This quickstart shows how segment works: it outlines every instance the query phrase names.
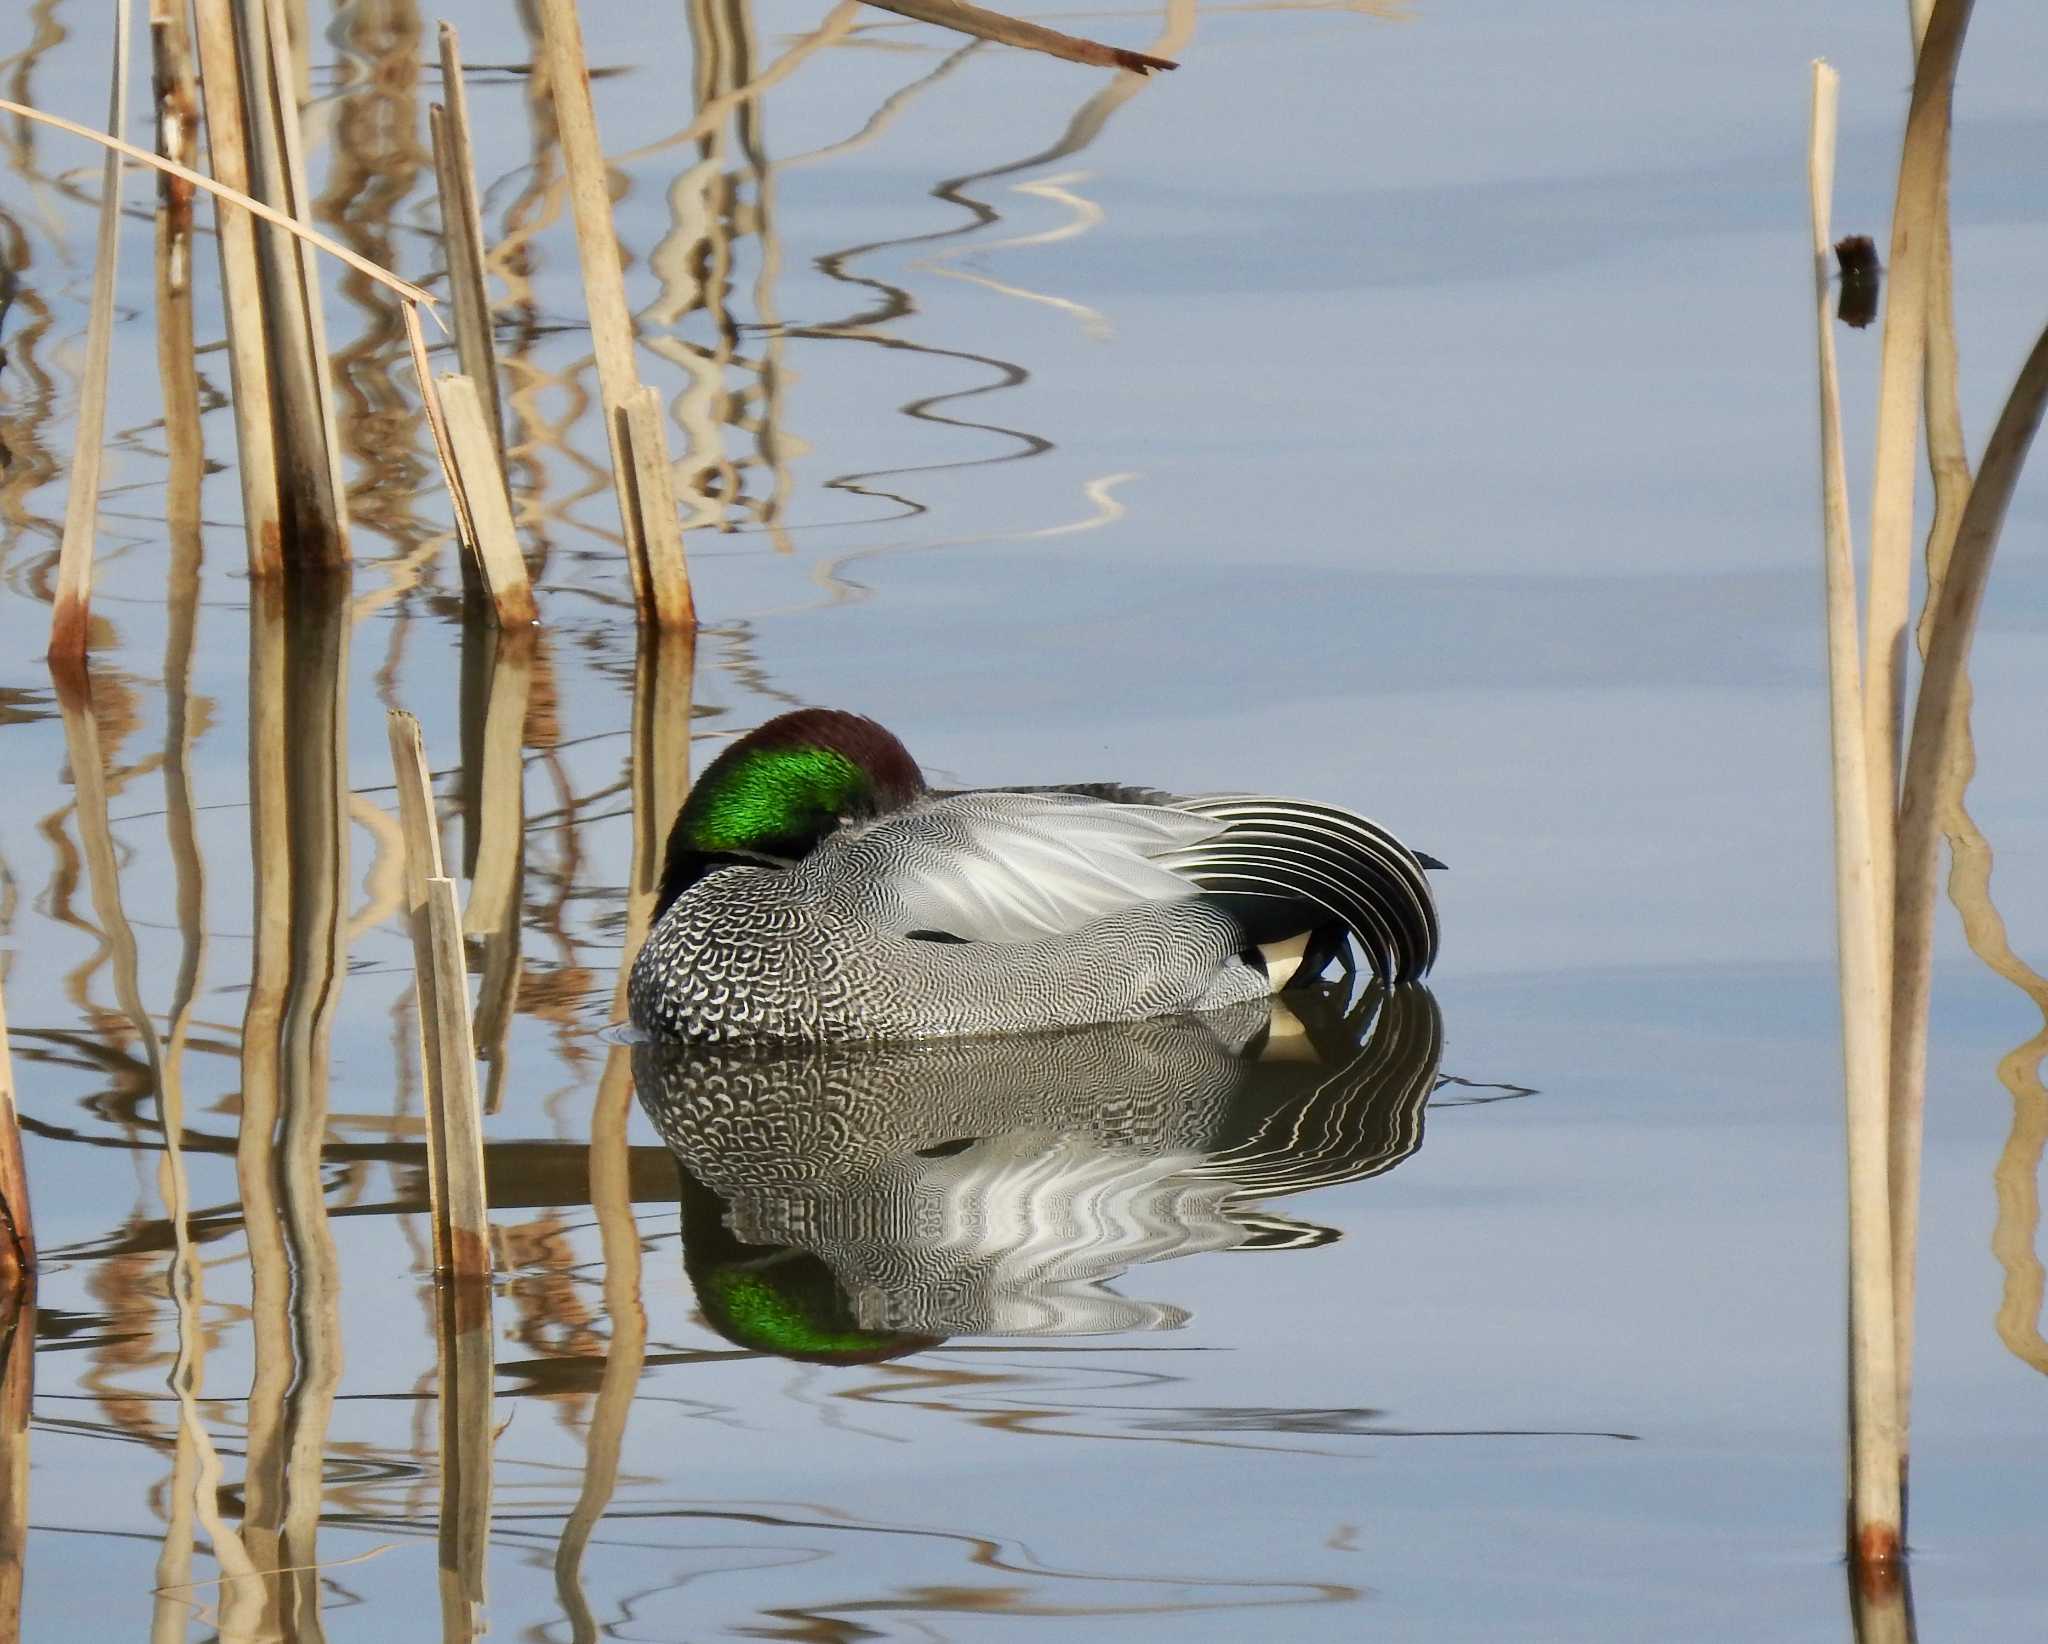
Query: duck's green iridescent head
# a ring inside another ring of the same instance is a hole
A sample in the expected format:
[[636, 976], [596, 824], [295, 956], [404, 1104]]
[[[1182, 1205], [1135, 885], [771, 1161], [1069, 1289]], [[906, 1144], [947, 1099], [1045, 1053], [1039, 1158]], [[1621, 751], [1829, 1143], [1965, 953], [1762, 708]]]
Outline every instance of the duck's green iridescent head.
[[697, 878], [724, 861], [798, 861], [843, 820], [876, 816], [906, 805], [924, 791], [922, 774], [899, 740], [873, 720], [834, 710], [808, 709], [781, 715], [728, 747], [698, 778], [670, 833], [656, 917]]

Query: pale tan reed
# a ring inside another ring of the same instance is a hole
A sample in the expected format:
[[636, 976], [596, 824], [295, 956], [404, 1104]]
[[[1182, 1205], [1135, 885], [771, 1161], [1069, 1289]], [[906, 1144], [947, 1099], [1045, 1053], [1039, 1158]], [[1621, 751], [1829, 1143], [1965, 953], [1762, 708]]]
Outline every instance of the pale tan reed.
[[503, 463], [503, 420], [489, 298], [485, 278], [485, 252], [458, 32], [444, 21], [439, 26], [439, 46], [445, 105], [433, 105], [430, 118], [457, 354], [463, 373], [477, 385], [491, 438]]
[[1900, 1556], [1899, 1431], [1896, 1386], [1890, 1209], [1887, 1173], [1887, 1091], [1883, 1061], [1885, 980], [1880, 960], [1879, 889], [1872, 842], [1878, 819], [1872, 815], [1856, 626], [1855, 583], [1829, 285], [1830, 224], [1840, 78], [1828, 64], [1814, 63], [1809, 163], [1822, 437], [1821, 464], [1835, 830], [1837, 926], [1845, 1071], [1850, 1260], [1850, 1495], [1852, 1555], [1862, 1564], [1891, 1564]]
[[580, 23], [573, 0], [540, 0], [548, 78], [568, 180], [613, 472], [637, 607], [642, 623], [671, 624], [691, 608], [688, 589], [671, 586], [684, 562], [681, 529], [671, 498], [666, 512], [650, 504], [636, 468], [625, 414], [640, 387], [634, 356], [634, 333], [611, 210], [608, 177], [590, 94]]

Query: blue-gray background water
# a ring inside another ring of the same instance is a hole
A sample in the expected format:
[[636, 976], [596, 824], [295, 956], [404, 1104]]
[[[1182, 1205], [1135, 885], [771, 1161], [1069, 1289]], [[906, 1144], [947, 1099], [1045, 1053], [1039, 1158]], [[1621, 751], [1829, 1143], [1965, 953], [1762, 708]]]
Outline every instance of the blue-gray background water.
[[[560, 1142], [565, 1170], [499, 1204], [489, 1624], [517, 1639], [1842, 1637], [1842, 1169], [1804, 157], [1809, 58], [1825, 54], [1845, 77], [1836, 229], [1884, 235], [1910, 74], [1903, 5], [1219, 5], [1050, 20], [1183, 62], [1143, 84], [896, 20], [763, 3], [584, 10], [645, 378], [668, 407], [699, 607], [692, 761], [792, 702], [871, 712], [945, 780], [1262, 788], [1356, 805], [1443, 859], [1442, 1073], [1419, 1151], [1283, 1206], [1341, 1237], [1303, 1250], [1186, 1249], [1099, 1279], [1153, 1329], [958, 1337], [908, 1358], [830, 1367], [734, 1349], [683, 1274], [676, 1185], [650, 1121], [628, 1108], [637, 1239], [603, 1226], [580, 1158], [599, 1108], [631, 858], [634, 637], [560, 159], [529, 101], [531, 41], [507, 8], [460, 5], [514, 463], [543, 620], [523, 721], [522, 966], [487, 1139]], [[447, 509], [390, 300], [326, 272], [358, 557], [347, 627], [347, 974], [332, 1016], [324, 1164], [293, 1185], [274, 1286], [234, 1168], [252, 954], [248, 588], [210, 239], [193, 283], [208, 409], [198, 630], [179, 685], [146, 180], [127, 182], [89, 708], [67, 731], [41, 656], [83, 355], [99, 157], [69, 138], [8, 123], [0, 223], [15, 281], [0, 373], [1, 684], [0, 951], [42, 1245], [22, 1637], [427, 1637], [440, 1607], [434, 1317], [420, 1185], [420, 1096], [383, 708], [421, 715], [456, 862], [466, 807], [458, 577]], [[1913, 1460], [1914, 1596], [1925, 1637], [1991, 1636], [2038, 1622], [2048, 1452], [2035, 1195], [2048, 1092], [1998, 1064], [2042, 1027], [2028, 996], [1980, 962], [1944, 903], [1936, 974]], [[2048, 14], [1981, 5], [1959, 78], [1953, 190], [1964, 419], [1978, 449], [2045, 312]], [[323, 225], [413, 279], [441, 271], [426, 124], [435, 20], [404, 3], [313, 8], [305, 46], [310, 164]], [[2013, 505], [1975, 658], [1978, 822], [2018, 952], [2048, 956], [2048, 798], [2039, 743], [2048, 480], [2037, 466]], [[92, 124], [105, 116], [105, 8], [50, 0], [0, 26], [8, 94]], [[135, 1001], [160, 1035], [194, 961], [177, 1167], [124, 974], [123, 928], [137, 945]], [[1860, 506], [1877, 330], [1838, 334]], [[700, 100], [767, 75], [773, 83], [692, 131]], [[620, 1349], [636, 1278], [645, 1357]], [[93, 732], [105, 793], [77, 779]]]

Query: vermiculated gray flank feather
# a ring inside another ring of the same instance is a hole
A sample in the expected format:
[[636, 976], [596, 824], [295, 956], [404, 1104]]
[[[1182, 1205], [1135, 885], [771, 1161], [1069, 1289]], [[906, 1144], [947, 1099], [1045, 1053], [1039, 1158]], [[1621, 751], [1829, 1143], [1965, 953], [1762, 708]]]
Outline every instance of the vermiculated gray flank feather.
[[1417, 860], [1382, 829], [1338, 808], [1246, 795], [1138, 803], [1053, 791], [983, 791], [927, 797], [887, 816], [838, 828], [791, 867], [719, 866], [682, 891], [656, 926], [634, 965], [629, 992], [634, 1022], [650, 1032], [691, 1039], [906, 1039], [1087, 1025], [1239, 1004], [1272, 991], [1264, 966], [1252, 952], [1275, 919], [1292, 935], [1342, 928], [1358, 935], [1373, 971], [1390, 982], [1422, 974], [1436, 955], [1435, 908]]

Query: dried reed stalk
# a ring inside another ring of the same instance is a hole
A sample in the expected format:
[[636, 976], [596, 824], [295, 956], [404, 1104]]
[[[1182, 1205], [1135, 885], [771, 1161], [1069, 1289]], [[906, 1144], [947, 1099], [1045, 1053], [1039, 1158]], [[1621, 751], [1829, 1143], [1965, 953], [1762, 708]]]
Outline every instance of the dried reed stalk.
[[[1891, 1014], [1888, 1076], [1890, 1085], [1890, 1163], [1898, 1380], [1903, 1470], [1910, 1472], [1910, 1420], [1917, 1279], [1917, 1245], [1935, 899], [1934, 862], [1927, 859], [1921, 879], [1901, 863], [1894, 874]], [[1925, 549], [1927, 591], [1917, 631], [1918, 646], [1924, 662], [1952, 550], [1972, 483], [1960, 406], [1949, 203], [1949, 143], [1942, 142], [1927, 266], [1926, 339], [1922, 379], [1927, 457], [1933, 485], [1934, 509]], [[1942, 828], [1951, 828], [1968, 778], [1965, 770], [1945, 767]], [[1933, 0], [1914, 0], [1911, 19], [1916, 62], [1932, 17]], [[1960, 712], [1967, 718], [1967, 680]]]
[[406, 846], [406, 899], [412, 926], [428, 1111], [427, 1137], [437, 1273], [459, 1280], [488, 1281], [491, 1269], [481, 1136], [461, 928], [452, 881], [444, 876], [423, 741], [416, 718], [400, 710], [391, 711], [388, 728]]
[[478, 386], [489, 430], [501, 464], [504, 456], [502, 408], [498, 384], [490, 305], [485, 278], [485, 250], [458, 33], [445, 21], [439, 25], [439, 47], [445, 104], [430, 108], [430, 124], [439, 190], [444, 246], [448, 265], [457, 355], [462, 371]]
[[1955, 73], [1974, 0], [1936, 0], [1919, 50], [1894, 205], [1883, 330], [1873, 489], [1864, 718], [1874, 831], [1873, 860], [1879, 897], [1879, 957], [1885, 1019], [1885, 1060], [1889, 1061], [1895, 832], [1904, 695], [1904, 643], [1910, 599], [1910, 542], [1914, 517], [1915, 439], [1920, 420], [1927, 335], [1929, 268], [1944, 177]]
[[[351, 268], [431, 313], [437, 313], [436, 300], [429, 292], [405, 280], [320, 231], [296, 221], [224, 181], [69, 120], [2, 97], [0, 111], [64, 131], [120, 153], [123, 157], [207, 192], [211, 196], [278, 227], [348, 264]], [[209, 146], [221, 139], [209, 118]], [[213, 150], [216, 171], [222, 166], [219, 149]]]
[[5, 1014], [4, 992], [0, 992], [0, 1296], [13, 1291], [36, 1267], [36, 1251], [30, 1198], [20, 1135]]
[[455, 458], [444, 409], [428, 360], [423, 333], [415, 313], [409, 306], [403, 313], [416, 380], [420, 388], [422, 405], [450, 497], [459, 541], [474, 553], [476, 534], [468, 499]]
[[1157, 70], [1173, 70], [1179, 66], [1172, 60], [1114, 47], [1067, 34], [957, 0], [867, 0], [880, 9], [993, 42], [1024, 48], [1086, 65], [1119, 68], [1143, 74]]
[[[48, 655], [53, 662], [83, 663], [87, 641], [118, 253], [122, 156], [110, 149], [104, 159], [85, 365], [81, 383], [71, 478], [63, 529]], [[108, 130], [117, 137], [124, 128], [130, 43], [128, 0], [115, 0], [114, 59], [109, 99]]]
[[1899, 1452], [1887, 1157], [1887, 1093], [1884, 1066], [1886, 983], [1879, 956], [1879, 900], [1857, 639], [1854, 568], [1829, 291], [1830, 228], [1839, 78], [1830, 65], [1814, 63], [1809, 159], [1822, 438], [1822, 489], [1835, 831], [1837, 921], [1848, 1142], [1850, 1257], [1850, 1549], [1860, 1567], [1891, 1566], [1900, 1556]]
[[637, 537], [645, 559], [635, 589], [643, 589], [655, 625], [671, 631], [696, 627], [696, 616], [676, 500], [660, 395], [652, 386], [636, 389], [614, 413], [620, 423], [619, 440], [628, 457], [629, 505], [638, 519]]
[[687, 586], [675, 586], [684, 558], [673, 501], [663, 513], [656, 498], [644, 501], [624, 412], [640, 388], [634, 357], [634, 334], [612, 216], [608, 177], [592, 104], [579, 18], [573, 0], [540, 0], [547, 73], [569, 185], [614, 479], [640, 620], [663, 623], [690, 609]]
[[[244, 212], [223, 210], [216, 190], [215, 219], [238, 457], [250, 575], [260, 580], [276, 578], [283, 569], [283, 526], [272, 399], [273, 389], [263, 324], [263, 289], [254, 224]], [[250, 160], [234, 28], [224, 0], [195, 0], [194, 15], [211, 169], [222, 185], [249, 198]]]
[[[330, 384], [322, 305], [315, 266], [297, 237], [272, 229], [257, 233], [276, 420], [282, 503], [285, 511], [287, 558], [295, 565], [334, 567], [348, 563], [347, 510]], [[298, 223], [310, 217], [310, 196], [304, 175], [294, 71], [287, 56], [288, 34], [281, 0], [230, 0], [240, 52], [244, 112], [252, 162], [250, 192]]]
[[530, 627], [538, 618], [527, 569], [519, 546], [504, 475], [478, 387], [469, 377], [451, 373], [441, 376], [438, 387], [450, 451], [467, 506], [473, 534], [472, 545], [494, 621], [503, 629]]

